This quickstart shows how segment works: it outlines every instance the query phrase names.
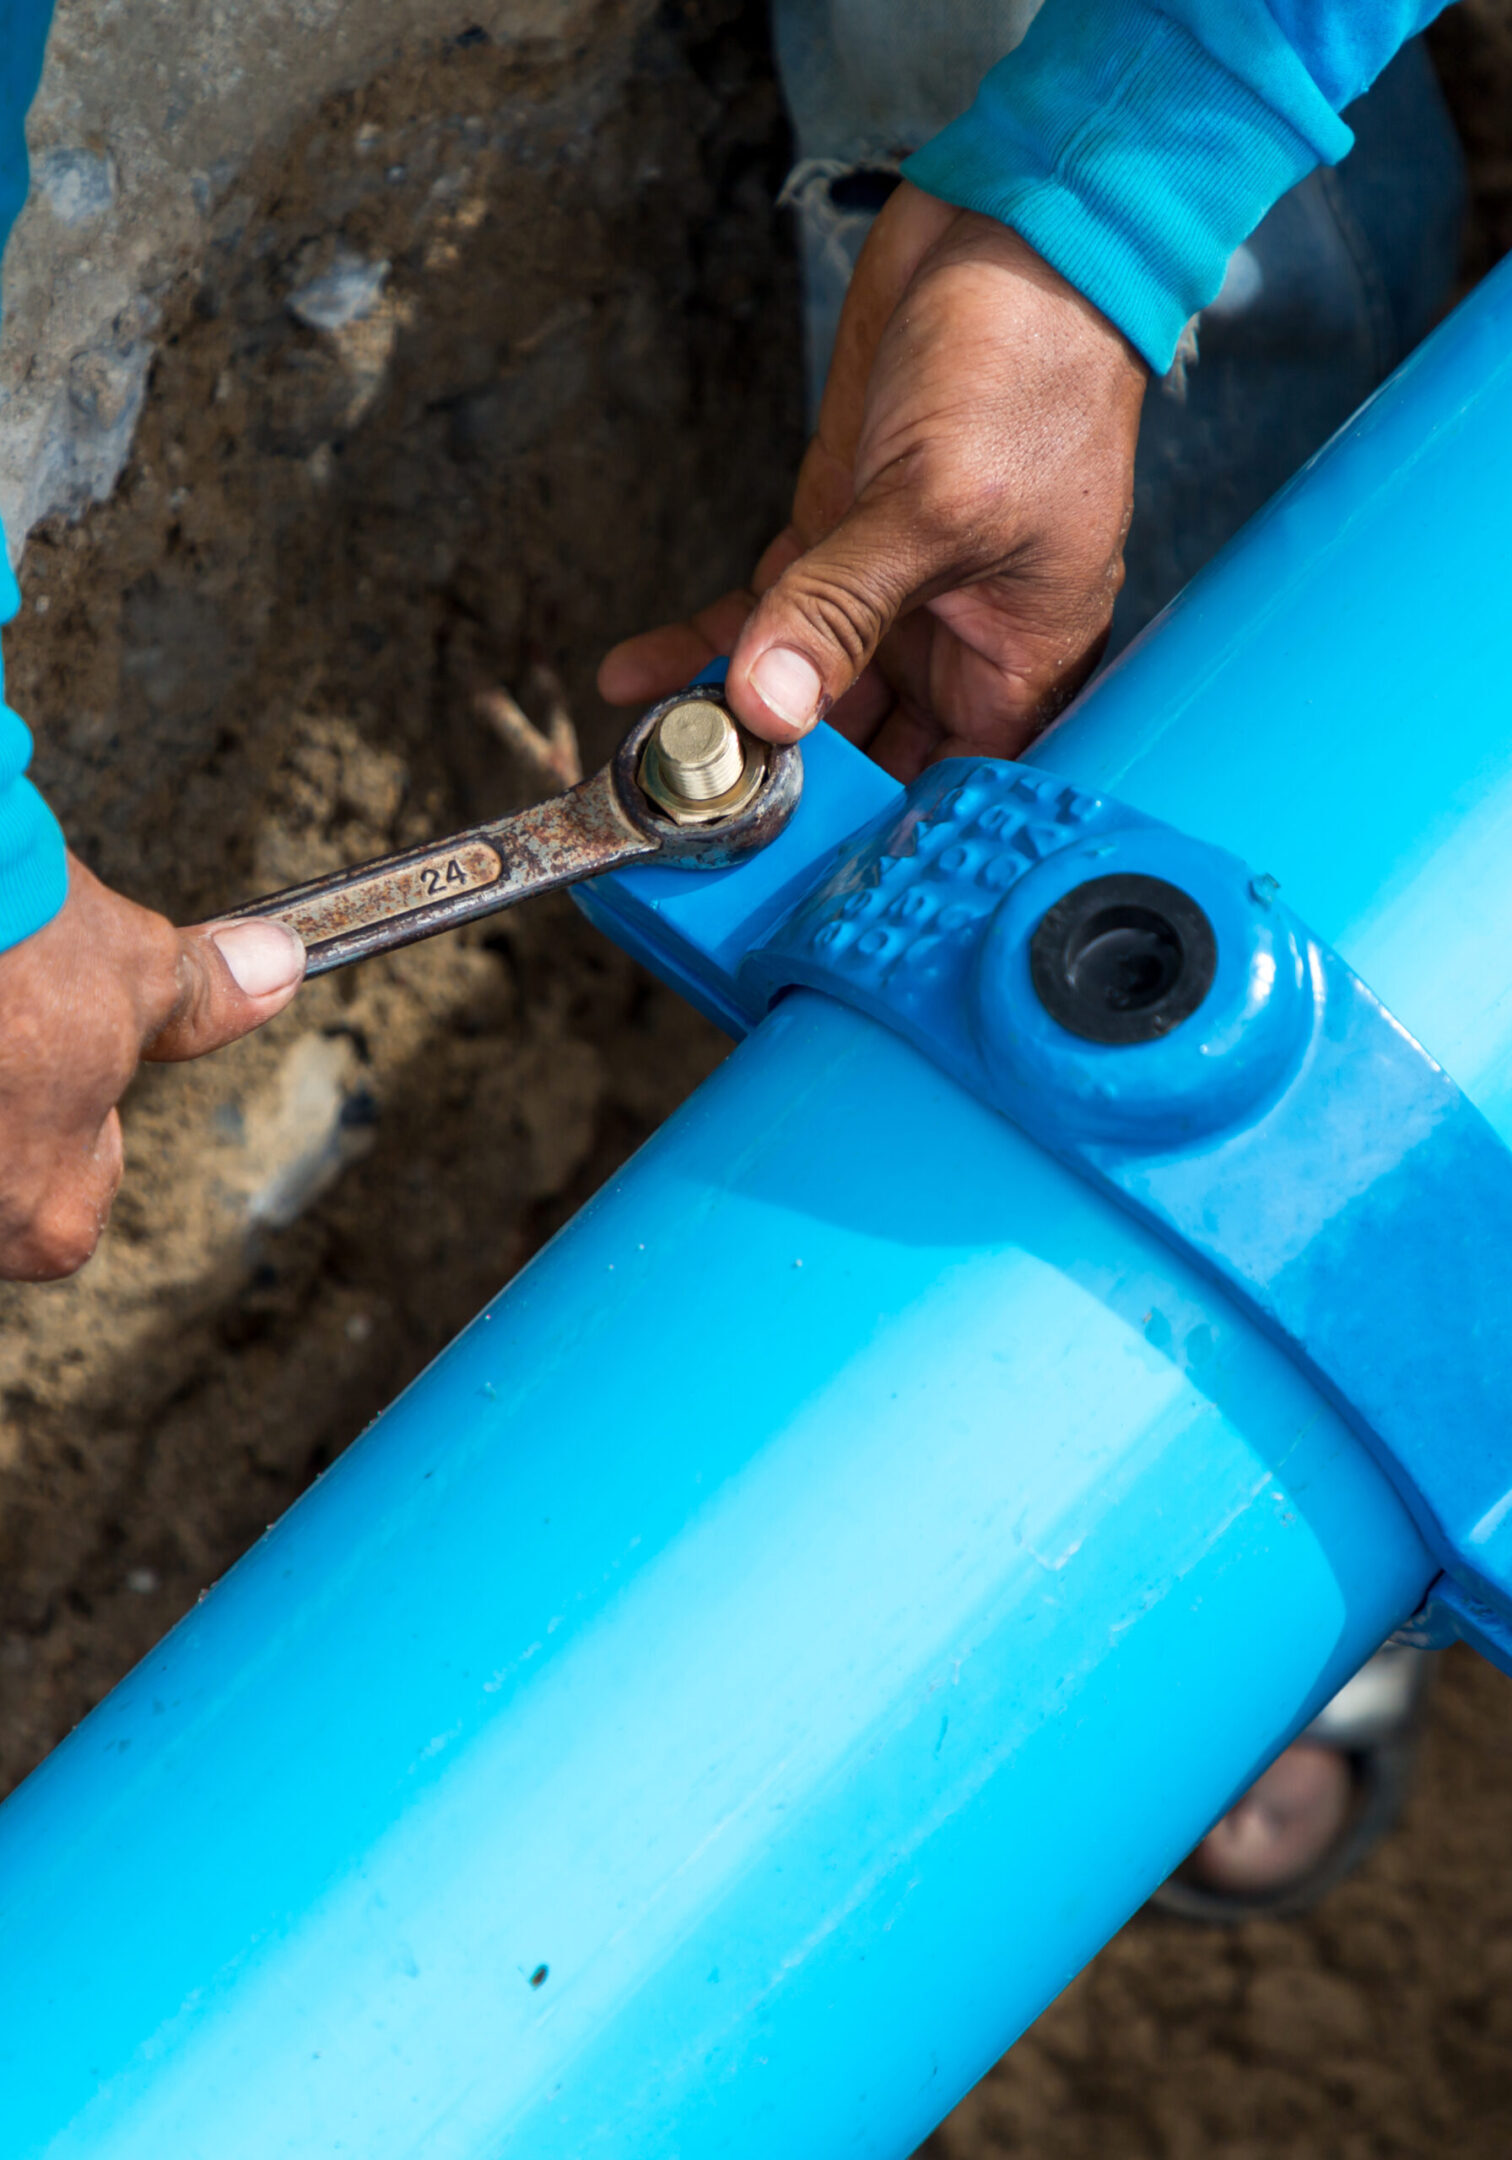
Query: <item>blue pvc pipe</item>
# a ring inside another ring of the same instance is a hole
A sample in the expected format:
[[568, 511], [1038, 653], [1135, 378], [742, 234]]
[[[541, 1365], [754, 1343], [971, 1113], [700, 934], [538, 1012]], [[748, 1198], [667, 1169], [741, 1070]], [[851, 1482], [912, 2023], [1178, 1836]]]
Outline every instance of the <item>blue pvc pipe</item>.
[[1147, 1235], [872, 1024], [806, 996], [788, 1004], [17, 1795], [5, 1825], [0, 2083], [26, 2097], [0, 2128], [0, 2151], [257, 2160], [270, 2153], [471, 2156], [903, 2153], [1170, 1867], [1273, 1742], [1331, 1692], [1420, 1593], [1427, 1562], [1388, 1488], [1288, 1364]]
[[[793, 997], [0, 1811], [0, 2155], [222, 2160], [349, 2153], [367, 2160], [691, 2160], [904, 2155], [1174, 1863], [1230, 1797], [1420, 1597], [1432, 1567], [1391, 1488], [1282, 1354], [1152, 1236], [870, 1021], [805, 993]], [[1480, 916], [1512, 920], [1512, 851], [1494, 846], [1494, 805], [1512, 800], [1507, 611], [1493, 567], [1512, 505], [1512, 276], [1503, 273], [1045, 745], [1042, 759], [1250, 855], [1503, 1121], [1512, 1015]]]

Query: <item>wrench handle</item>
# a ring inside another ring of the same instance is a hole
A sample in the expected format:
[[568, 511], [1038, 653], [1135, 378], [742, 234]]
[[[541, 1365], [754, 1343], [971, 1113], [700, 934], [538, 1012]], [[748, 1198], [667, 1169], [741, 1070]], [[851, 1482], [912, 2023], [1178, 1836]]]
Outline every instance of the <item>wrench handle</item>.
[[274, 919], [293, 931], [307, 949], [307, 978], [418, 940], [513, 905], [540, 892], [597, 875], [658, 851], [656, 840], [637, 830], [621, 810], [607, 769], [562, 795], [510, 817], [300, 884], [243, 906], [227, 919]]

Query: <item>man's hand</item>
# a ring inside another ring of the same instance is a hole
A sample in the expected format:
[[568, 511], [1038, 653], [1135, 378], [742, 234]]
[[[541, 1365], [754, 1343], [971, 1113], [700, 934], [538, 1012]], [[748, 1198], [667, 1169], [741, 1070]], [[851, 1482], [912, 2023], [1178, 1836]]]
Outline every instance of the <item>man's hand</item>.
[[859, 262], [844, 310], [818, 427], [799, 476], [792, 523], [762, 558], [751, 593], [731, 593], [691, 620], [623, 643], [604, 660], [599, 689], [612, 703], [641, 703], [677, 690], [718, 652], [731, 654], [728, 694], [735, 712], [763, 738], [791, 742], [824, 716], [904, 779], [937, 755], [1015, 755], [1055, 714], [1096, 665], [1119, 587], [1146, 366], [1114, 326], [1011, 230], [979, 214], [956, 210], [902, 183], [881, 214]]
[[40, 1280], [71, 1274], [88, 1259], [98, 1242], [123, 1171], [122, 1135], [116, 1106], [141, 1059], [188, 1059], [236, 1040], [284, 1007], [303, 978], [304, 950], [288, 931], [268, 922], [212, 925], [184, 932], [106, 888], [70, 856], [68, 901], [51, 923], [0, 956], [0, 1278]]

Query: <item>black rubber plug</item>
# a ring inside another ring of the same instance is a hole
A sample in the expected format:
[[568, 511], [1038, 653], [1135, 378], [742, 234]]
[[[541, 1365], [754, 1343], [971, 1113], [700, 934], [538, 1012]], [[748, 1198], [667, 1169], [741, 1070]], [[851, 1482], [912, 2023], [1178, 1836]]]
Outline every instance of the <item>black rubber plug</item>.
[[1091, 880], [1065, 895], [1040, 921], [1030, 945], [1031, 976], [1042, 1005], [1059, 1024], [1086, 1040], [1109, 1045], [1131, 1045], [1158, 1039], [1193, 1014], [1212, 986], [1217, 962], [1216, 940], [1208, 917], [1188, 894], [1161, 879], [1129, 872]]

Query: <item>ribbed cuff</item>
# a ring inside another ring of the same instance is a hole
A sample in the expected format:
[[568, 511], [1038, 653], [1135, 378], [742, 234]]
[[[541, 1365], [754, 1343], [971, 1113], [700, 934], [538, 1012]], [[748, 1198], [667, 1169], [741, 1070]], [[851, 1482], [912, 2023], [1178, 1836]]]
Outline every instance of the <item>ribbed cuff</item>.
[[[17, 715], [0, 702], [0, 952], [14, 946], [51, 920], [66, 899], [68, 878], [64, 837], [55, 817], [25, 773], [32, 749], [31, 733]], [[19, 593], [0, 537], [0, 622], [9, 621], [19, 609]]]
[[[64, 837], [55, 817], [30, 780], [19, 776], [0, 789], [0, 950], [7, 950], [41, 928], [59, 912], [67, 896], [68, 878]], [[29, 744], [30, 737], [13, 714], [6, 712], [3, 749], [10, 750], [8, 728], [18, 728]]]
[[1281, 195], [1318, 164], [1342, 158], [1354, 139], [1314, 84], [1261, 0], [1170, 0], [1169, 11], [1146, 0], [1054, 0], [1041, 10], [1023, 44], [988, 74], [973, 107], [904, 163], [904, 176], [928, 193], [1009, 224], [1119, 327], [1159, 374], [1169, 369], [1184, 324], [1219, 291], [1231, 255]]

